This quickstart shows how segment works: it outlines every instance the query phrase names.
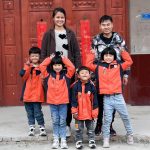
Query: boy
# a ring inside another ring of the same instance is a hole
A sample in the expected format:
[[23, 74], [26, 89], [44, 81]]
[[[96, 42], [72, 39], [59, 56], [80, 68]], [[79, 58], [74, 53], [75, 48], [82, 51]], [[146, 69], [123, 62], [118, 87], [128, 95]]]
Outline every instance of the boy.
[[83, 139], [83, 135], [84, 123], [85, 123], [87, 130], [88, 137], [89, 141], [89, 147], [92, 148], [96, 148], [94, 130], [94, 118], [97, 118], [98, 112], [98, 108], [97, 95], [96, 90], [93, 83], [90, 80], [90, 71], [87, 67], [83, 66], [82, 67], [81, 66], [77, 72], [79, 80], [75, 82], [72, 88], [72, 99], [71, 97], [72, 113], [75, 120], [76, 118], [76, 134], [75, 138], [76, 142], [76, 147], [77, 149], [81, 149], [83, 147], [82, 143]]
[[[117, 60], [121, 60], [122, 59], [120, 55], [120, 47], [123, 47], [126, 51], [127, 49], [127, 47], [125, 42], [122, 38], [117, 32], [113, 32], [113, 20], [111, 16], [105, 15], [99, 19], [99, 23], [100, 33], [95, 36], [92, 41], [92, 47], [95, 51], [96, 56], [95, 61], [96, 62], [98, 62], [101, 58], [101, 54], [103, 50], [107, 47], [111, 47], [114, 48], [117, 54]], [[102, 94], [98, 95], [99, 113], [97, 121], [97, 124], [95, 130], [95, 134], [98, 135], [101, 133], [102, 122], [103, 118], [103, 96]], [[124, 74], [123, 79], [123, 84], [126, 85], [127, 85], [128, 79], [128, 72], [127, 70]], [[113, 128], [111, 122], [110, 131], [111, 135], [115, 136], [116, 135], [116, 131]], [[115, 109], [113, 113], [113, 118], [112, 122], [114, 121], [115, 111]]]
[[99, 94], [104, 94], [104, 121], [102, 129], [103, 135], [103, 147], [105, 148], [109, 147], [110, 127], [110, 125], [112, 121], [112, 114], [114, 110], [118, 111], [122, 119], [127, 132], [127, 143], [129, 144], [133, 144], [133, 132], [128, 114], [125, 102], [122, 93], [122, 80], [123, 70], [125, 70], [129, 67], [130, 67], [133, 62], [129, 54], [124, 49], [120, 49], [121, 57], [122, 57], [124, 61], [123, 63], [118, 63], [120, 62], [116, 61], [117, 57], [116, 51], [112, 48], [108, 47], [102, 51], [101, 56], [101, 61], [97, 65], [93, 64], [94, 58], [94, 51], [91, 53], [87, 55], [87, 61], [86, 63], [89, 68], [96, 73], [96, 78], [98, 85]]
[[41, 50], [37, 47], [31, 47], [29, 51], [29, 60], [24, 64], [24, 68], [20, 71], [20, 76], [25, 80], [22, 92], [21, 100], [23, 100], [25, 108], [27, 113], [29, 128], [29, 136], [34, 136], [35, 134], [35, 121], [36, 119], [40, 129], [40, 135], [42, 136], [46, 136], [46, 133], [44, 123], [45, 125], [42, 110], [41, 103], [44, 102], [44, 94], [43, 87], [42, 83], [41, 72], [39, 67]]

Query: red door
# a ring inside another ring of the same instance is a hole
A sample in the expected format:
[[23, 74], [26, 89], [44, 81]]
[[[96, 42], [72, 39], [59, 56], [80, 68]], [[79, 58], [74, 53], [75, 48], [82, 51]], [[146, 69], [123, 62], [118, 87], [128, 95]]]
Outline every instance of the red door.
[[19, 98], [20, 96], [22, 83], [18, 73], [20, 69], [23, 65], [25, 58], [28, 57], [28, 50], [32, 45], [37, 45], [36, 28], [36, 23], [41, 20], [46, 21], [49, 27], [53, 26], [51, 16], [52, 16], [52, 12], [54, 8], [59, 6], [64, 7], [67, 13], [67, 23], [68, 27], [72, 28], [76, 34], [80, 43], [80, 20], [86, 18], [90, 20], [91, 32], [92, 37], [99, 32], [99, 17], [105, 14], [109, 14], [113, 16], [115, 27], [115, 31], [119, 32], [127, 41], [128, 37], [128, 23], [127, 21], [129, 16], [125, 16], [127, 10], [127, 6], [128, 2], [127, 0], [8, 0], [4, 0], [0, 2], [0, 17], [1, 21], [0, 28], [0, 39], [1, 37], [0, 44], [1, 44], [0, 49], [0, 56], [2, 61], [0, 61], [0, 69], [3, 71], [0, 75], [1, 80], [0, 81], [0, 105], [20, 105]]
[[[106, 14], [111, 15], [113, 18], [114, 27], [114, 31], [117, 31], [125, 40], [128, 47], [129, 49], [129, 44], [128, 25], [129, 27], [128, 22], [128, 16], [129, 18], [127, 11], [128, 13], [128, 0], [106, 0]], [[131, 81], [129, 77], [129, 81], [127, 86], [125, 86], [124, 91], [125, 92], [123, 92], [127, 103], [130, 103], [131, 101], [130, 97], [129, 96], [130, 85]], [[129, 51], [130, 53], [130, 48]]]
[[0, 105], [20, 105], [19, 98], [21, 87], [21, 81], [18, 75], [18, 73], [22, 65], [22, 58], [21, 39], [21, 28], [20, 23], [21, 25], [20, 18], [20, 0], [12, 0], [6, 1], [2, 0], [4, 1], [0, 1], [0, 39], [1, 37], [0, 44], [0, 70], [1, 70], [0, 77]]

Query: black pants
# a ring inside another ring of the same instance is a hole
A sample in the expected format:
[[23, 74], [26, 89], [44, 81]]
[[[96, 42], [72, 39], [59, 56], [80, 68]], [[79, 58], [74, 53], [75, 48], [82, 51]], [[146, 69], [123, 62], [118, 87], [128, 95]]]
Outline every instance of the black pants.
[[69, 126], [70, 126], [72, 119], [71, 107], [71, 103], [68, 103], [67, 116], [66, 121], [66, 125]]
[[[102, 94], [98, 94], [97, 98], [98, 97], [99, 112], [98, 114], [97, 125], [98, 123], [101, 127], [102, 126], [103, 120], [103, 99], [104, 95]], [[114, 123], [115, 113], [116, 112], [114, 109], [112, 120], [111, 125], [112, 126], [113, 121]]]

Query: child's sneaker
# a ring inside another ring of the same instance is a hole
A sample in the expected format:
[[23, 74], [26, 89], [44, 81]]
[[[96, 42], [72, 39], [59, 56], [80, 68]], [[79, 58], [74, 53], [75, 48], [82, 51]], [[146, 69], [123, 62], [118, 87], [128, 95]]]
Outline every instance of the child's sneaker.
[[109, 138], [104, 138], [103, 141], [103, 148], [109, 148]]
[[127, 144], [131, 145], [134, 144], [134, 141], [132, 133], [131, 135], [127, 135]]
[[68, 149], [68, 145], [67, 144], [66, 139], [61, 139], [61, 146], [60, 144], [61, 149]]
[[55, 139], [53, 140], [52, 149], [58, 149], [59, 147], [59, 139]]
[[44, 126], [40, 126], [40, 136], [46, 136], [46, 134], [47, 136], [46, 131]]
[[89, 142], [89, 146], [91, 149], [95, 149], [96, 147], [95, 140], [90, 140]]
[[30, 125], [28, 136], [34, 136], [35, 134], [35, 125]]
[[83, 148], [82, 141], [77, 141], [76, 144], [76, 148], [78, 149], [82, 149]]

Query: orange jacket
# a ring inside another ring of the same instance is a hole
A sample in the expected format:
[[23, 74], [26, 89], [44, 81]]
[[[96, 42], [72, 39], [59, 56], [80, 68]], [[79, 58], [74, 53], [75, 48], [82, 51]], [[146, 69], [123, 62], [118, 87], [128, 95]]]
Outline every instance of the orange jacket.
[[46, 84], [47, 88], [47, 103], [51, 104], [55, 104], [56, 105], [69, 103], [69, 94], [70, 80], [72, 76], [73, 76], [75, 72], [75, 68], [74, 66], [68, 58], [62, 58], [63, 63], [64, 63], [67, 68], [67, 71], [62, 70], [60, 73], [56, 74], [56, 72], [52, 70], [48, 71], [48, 67], [47, 67], [51, 62], [50, 56], [42, 62], [41, 67], [42, 73], [45, 79]]
[[21, 100], [23, 100], [25, 102], [44, 102], [44, 91], [42, 81], [41, 75], [41, 71], [40, 71], [39, 67], [37, 67], [29, 66], [25, 64], [23, 69], [20, 72], [20, 76], [23, 77], [23, 78], [25, 82], [23, 87], [22, 92]]
[[92, 81], [90, 81], [87, 83], [86, 84], [81, 82], [79, 79], [77, 82], [75, 82], [72, 88], [72, 95], [71, 99], [72, 111], [73, 114], [76, 113], [78, 114], [78, 120], [92, 120], [93, 118], [97, 118], [98, 114], [98, 106], [97, 95], [96, 90]]
[[113, 63], [108, 64], [105, 62], [100, 62], [96, 65], [97, 64], [93, 64], [94, 58], [94, 54], [88, 53], [90, 54], [87, 54], [86, 66], [90, 68], [91, 70], [96, 72], [97, 85], [99, 93], [102, 94], [109, 94], [122, 93], [122, 83], [123, 71], [125, 70], [132, 65], [133, 62], [130, 56], [127, 51], [123, 51], [122, 50], [121, 55], [124, 61], [123, 63], [120, 63], [116, 61], [111, 62]]

